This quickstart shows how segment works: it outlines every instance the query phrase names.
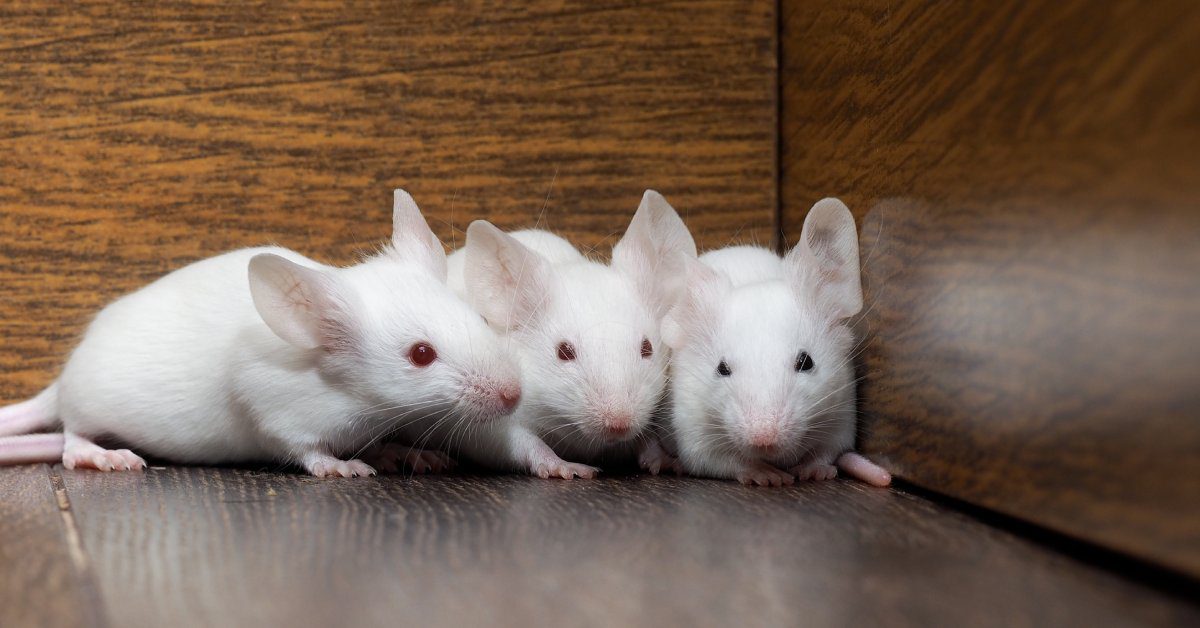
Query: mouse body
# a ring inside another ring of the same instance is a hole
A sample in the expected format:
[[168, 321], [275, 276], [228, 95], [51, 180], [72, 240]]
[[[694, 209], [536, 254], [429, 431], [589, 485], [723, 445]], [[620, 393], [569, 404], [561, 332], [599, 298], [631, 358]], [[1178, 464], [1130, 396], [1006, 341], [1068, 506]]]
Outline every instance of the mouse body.
[[738, 480], [746, 484], [783, 485], [799, 479], [828, 479], [836, 476], [838, 463], [872, 484], [889, 484], [887, 473], [852, 452], [857, 420], [854, 355], [855, 337], [847, 322], [862, 309], [857, 233], [851, 213], [838, 199], [826, 199], [816, 204], [806, 219], [800, 241], [784, 259], [764, 248], [740, 246], [711, 251], [687, 263], [686, 288], [664, 321], [663, 335], [673, 352], [671, 371], [671, 436], [682, 466], [689, 474]]
[[[679, 275], [668, 268], [677, 253], [695, 256], [695, 244], [674, 209], [656, 192], [648, 191], [622, 239], [615, 245], [610, 265], [589, 259], [563, 238], [545, 231], [528, 230], [506, 233], [484, 221], [475, 221], [468, 229], [466, 246], [450, 256], [450, 285], [475, 307], [494, 328], [506, 333], [519, 357], [526, 394], [513, 419], [526, 441], [544, 443], [558, 456], [592, 465], [611, 460], [638, 459], [643, 466], [657, 470], [666, 464], [650, 426], [665, 393], [667, 354], [660, 340], [659, 325], [671, 299], [668, 278]], [[502, 466], [527, 468], [526, 455], [520, 455]]]
[[[67, 361], [58, 380], [32, 401], [0, 410], [0, 433], [13, 434], [62, 425], [61, 459], [67, 468], [136, 469], [146, 465], [138, 453], [178, 463], [209, 464], [267, 461], [298, 464], [316, 476], [373, 475], [373, 467], [352, 457], [409, 419], [436, 416], [464, 422], [504, 422], [520, 398], [520, 370], [497, 335], [445, 284], [445, 253], [407, 192], [396, 190], [393, 241], [379, 253], [354, 266], [337, 269], [281, 247], [241, 249], [193, 263], [111, 303], [98, 314]], [[106, 449], [107, 443], [118, 443], [131, 449]]]

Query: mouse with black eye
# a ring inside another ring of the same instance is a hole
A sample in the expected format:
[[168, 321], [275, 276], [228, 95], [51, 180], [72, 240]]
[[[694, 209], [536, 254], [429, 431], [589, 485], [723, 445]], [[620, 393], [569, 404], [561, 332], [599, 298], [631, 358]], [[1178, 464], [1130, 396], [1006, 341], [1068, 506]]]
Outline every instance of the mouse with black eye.
[[849, 208], [836, 199], [823, 199], [812, 208], [804, 224], [801, 240], [784, 259], [760, 247], [734, 246], [706, 253], [697, 260], [686, 260], [686, 287], [663, 321], [663, 337], [673, 352], [671, 368], [671, 434], [685, 470], [692, 475], [733, 479], [748, 484], [779, 486], [799, 480], [823, 480], [835, 477], [839, 468], [872, 485], [887, 486], [891, 475], [853, 451], [857, 412], [853, 353], [857, 343], [847, 321], [863, 309], [857, 234]]

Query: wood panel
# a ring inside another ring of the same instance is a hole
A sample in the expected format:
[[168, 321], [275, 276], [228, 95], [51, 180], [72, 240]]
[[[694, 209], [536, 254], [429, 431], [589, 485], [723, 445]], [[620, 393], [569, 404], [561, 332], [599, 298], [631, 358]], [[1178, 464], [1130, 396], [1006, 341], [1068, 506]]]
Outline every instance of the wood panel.
[[78, 626], [105, 626], [104, 611], [89, 574], [69, 512], [61, 510], [47, 465], [29, 465], [0, 469], [0, 572], [0, 626], [66, 628]]
[[26, 397], [47, 383], [87, 318], [103, 303], [182, 264], [239, 246], [276, 242], [342, 264], [387, 235], [391, 188], [411, 190], [447, 244], [461, 243], [461, 230], [474, 218], [489, 217], [505, 227], [545, 224], [603, 252], [631, 217], [644, 188], [656, 187], [678, 206], [704, 243], [715, 244], [736, 238], [770, 241], [775, 205], [776, 83], [775, 2], [707, 1], [683, 3], [568, 2], [549, 0], [506, 5], [474, 1], [340, 3], [310, 0], [277, 4], [21, 2], [0, 6], [0, 373], [0, 401]]
[[808, 204], [822, 195], [842, 195], [861, 219], [867, 295], [863, 447], [911, 482], [1200, 576], [1200, 359], [1200, 200], [1200, 5], [1190, 2], [1135, 3], [1090, 1], [1006, 3], [928, 3], [914, 2], [836, 2], [817, 9], [804, 2], [783, 3], [783, 224], [794, 239]]
[[757, 490], [726, 482], [674, 478], [610, 477], [591, 482], [557, 482], [517, 476], [382, 477], [355, 481], [322, 481], [295, 475], [199, 468], [171, 468], [139, 474], [63, 473], [113, 626], [188, 625], [609, 625], [915, 625], [1193, 625], [1200, 620], [1200, 607], [1072, 559], [919, 498], [841, 480], [778, 490]]

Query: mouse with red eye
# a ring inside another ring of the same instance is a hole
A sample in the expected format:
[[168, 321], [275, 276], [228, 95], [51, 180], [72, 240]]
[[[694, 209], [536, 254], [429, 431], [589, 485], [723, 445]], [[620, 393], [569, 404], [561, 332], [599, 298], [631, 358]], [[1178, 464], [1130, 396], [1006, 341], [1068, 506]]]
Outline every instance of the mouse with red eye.
[[780, 486], [798, 479], [824, 480], [836, 476], [838, 468], [872, 485], [889, 485], [890, 474], [852, 451], [856, 430], [855, 338], [847, 322], [862, 309], [857, 231], [850, 210], [835, 198], [816, 203], [806, 218], [800, 241], [784, 259], [762, 247], [736, 246], [706, 253], [697, 260], [685, 260], [686, 287], [663, 322], [663, 335], [673, 352], [671, 371], [671, 434], [682, 464], [689, 474], [738, 480], [747, 484]]
[[[695, 257], [695, 244], [679, 216], [660, 194], [648, 190], [624, 235], [614, 247], [610, 265], [590, 260], [564, 239], [547, 231], [527, 230], [509, 234], [482, 220], [469, 225], [465, 248], [449, 256], [450, 283], [497, 330], [505, 333], [520, 361], [525, 394], [515, 416], [514, 433], [494, 436], [490, 442], [476, 442], [473, 452], [458, 446], [459, 454], [502, 468], [518, 468], [540, 475], [591, 477], [596, 470], [590, 465], [635, 458], [654, 472], [673, 463], [662, 451], [651, 428], [653, 418], [665, 395], [668, 354], [660, 339], [659, 326], [678, 284], [679, 272], [671, 272], [677, 256]], [[525, 449], [511, 447], [513, 441], [523, 442]], [[552, 457], [539, 447], [547, 445]]]
[[[392, 240], [380, 253], [346, 269], [328, 266], [281, 247], [236, 250], [186, 266], [105, 307], [92, 322], [57, 380], [35, 399], [0, 410], [0, 463], [61, 460], [66, 468], [90, 468], [106, 471], [143, 469], [141, 454], [177, 463], [208, 464], [251, 462], [295, 463], [316, 476], [372, 476], [376, 470], [357, 456], [391, 431], [434, 419], [461, 428], [507, 422], [521, 396], [519, 367], [498, 335], [447, 287], [445, 251], [407, 192], [395, 190]], [[63, 434], [10, 436], [63, 427]], [[410, 465], [427, 453], [404, 450]], [[107, 447], [110, 440], [130, 449]]]

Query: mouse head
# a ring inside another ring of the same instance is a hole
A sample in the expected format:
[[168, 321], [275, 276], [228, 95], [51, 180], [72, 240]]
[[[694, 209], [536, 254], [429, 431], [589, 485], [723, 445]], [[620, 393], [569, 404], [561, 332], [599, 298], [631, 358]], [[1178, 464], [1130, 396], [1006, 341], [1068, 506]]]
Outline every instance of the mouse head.
[[844, 322], [862, 309], [857, 236], [851, 212], [837, 199], [825, 199], [815, 205], [805, 221], [801, 240], [782, 261], [784, 278], [734, 287], [725, 276], [697, 261], [686, 261], [686, 288], [663, 322], [664, 339], [674, 352], [672, 370], [677, 394], [691, 396], [705, 409], [704, 418], [727, 437], [728, 447], [748, 458], [773, 458], [788, 455], [803, 447], [805, 434], [815, 434], [826, 428], [824, 420], [834, 421], [853, 397], [852, 333]]
[[659, 323], [670, 301], [672, 287], [667, 279], [679, 276], [667, 267], [679, 256], [695, 256], [695, 243], [673, 208], [657, 193], [648, 191], [621, 241], [615, 246], [610, 266], [585, 260], [555, 265], [508, 234], [481, 220], [469, 226], [465, 251], [464, 279], [473, 305], [493, 325], [509, 334], [519, 346], [529, 402], [538, 419], [560, 438], [574, 438], [601, 446], [634, 439], [643, 430], [664, 393], [667, 356], [660, 344]]
[[321, 371], [399, 426], [405, 417], [417, 418], [445, 413], [474, 421], [490, 421], [512, 413], [521, 395], [519, 368], [504, 341], [446, 286], [446, 257], [442, 245], [429, 228], [412, 198], [402, 190], [395, 190], [393, 236], [388, 246], [379, 254], [358, 265], [340, 269], [304, 266], [274, 254], [257, 254], [249, 264], [250, 289], [259, 314], [276, 335], [300, 349], [318, 352]]

